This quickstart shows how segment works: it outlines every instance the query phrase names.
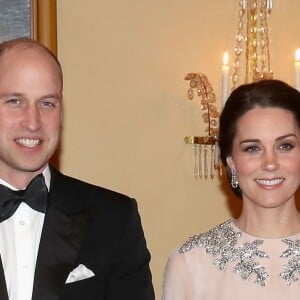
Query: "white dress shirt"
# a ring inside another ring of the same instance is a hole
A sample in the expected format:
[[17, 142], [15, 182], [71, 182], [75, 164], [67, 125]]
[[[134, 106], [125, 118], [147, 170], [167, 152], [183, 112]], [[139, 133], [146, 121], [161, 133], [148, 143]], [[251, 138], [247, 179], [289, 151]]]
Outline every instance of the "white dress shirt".
[[[0, 253], [4, 271], [9, 300], [31, 300], [32, 296], [34, 276], [37, 256], [45, 214], [34, 210], [25, 203], [23, 201], [14, 214], [6, 220], [0, 223]], [[50, 173], [49, 166], [47, 166], [43, 173], [48, 190], [50, 185]], [[16, 189], [0, 178], [0, 183], [16, 191]]]

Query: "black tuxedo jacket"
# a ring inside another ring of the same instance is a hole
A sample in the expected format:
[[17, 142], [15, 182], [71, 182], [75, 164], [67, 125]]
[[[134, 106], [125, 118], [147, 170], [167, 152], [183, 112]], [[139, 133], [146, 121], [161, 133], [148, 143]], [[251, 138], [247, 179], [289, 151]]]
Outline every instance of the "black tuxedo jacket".
[[[32, 300], [136, 300], [154, 300], [154, 295], [149, 267], [150, 255], [147, 248], [135, 201], [125, 196], [66, 176], [51, 167], [51, 182], [49, 196], [49, 203], [44, 222], [37, 260]], [[83, 264], [96, 275], [93, 277], [72, 283], [65, 283], [69, 273], [79, 265]], [[0, 268], [0, 300], [8, 300], [2, 262]]]

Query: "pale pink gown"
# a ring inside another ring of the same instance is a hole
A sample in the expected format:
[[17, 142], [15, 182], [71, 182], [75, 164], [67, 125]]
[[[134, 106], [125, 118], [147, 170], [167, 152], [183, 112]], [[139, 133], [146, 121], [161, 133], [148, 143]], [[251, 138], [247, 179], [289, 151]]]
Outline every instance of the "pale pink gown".
[[[282, 239], [261, 239], [242, 232], [235, 226], [231, 219], [205, 234], [196, 236], [182, 247], [174, 252], [169, 258], [164, 274], [163, 293], [163, 300], [230, 300], [234, 299], [253, 300], [263, 299], [282, 300], [300, 299], [300, 234]], [[206, 252], [214, 251], [214, 254]]]

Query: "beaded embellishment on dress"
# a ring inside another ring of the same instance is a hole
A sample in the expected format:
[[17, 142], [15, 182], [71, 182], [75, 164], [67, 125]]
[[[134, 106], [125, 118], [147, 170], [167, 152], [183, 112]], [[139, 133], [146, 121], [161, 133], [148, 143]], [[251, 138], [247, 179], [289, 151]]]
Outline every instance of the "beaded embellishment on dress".
[[287, 264], [283, 266], [283, 270], [280, 274], [280, 276], [284, 279], [286, 284], [289, 285], [293, 282], [298, 280], [298, 278], [295, 274], [296, 272], [300, 273], [300, 240], [283, 239], [282, 241], [288, 245], [288, 249], [282, 253], [281, 257], [290, 257], [290, 258]]
[[207, 253], [217, 258], [212, 262], [221, 270], [225, 269], [229, 263], [235, 263], [234, 272], [240, 275], [242, 279], [246, 280], [252, 275], [256, 275], [255, 282], [261, 286], [265, 286], [265, 279], [269, 276], [264, 267], [257, 262], [255, 258], [268, 258], [267, 254], [263, 251], [259, 250], [258, 247], [263, 244], [263, 240], [255, 240], [252, 242], [247, 242], [240, 246], [236, 245], [239, 238], [241, 237], [242, 233], [234, 230], [231, 225], [232, 221], [229, 220], [205, 233], [196, 235], [192, 237], [179, 249], [179, 253], [184, 253], [191, 250], [196, 247], [203, 247]]

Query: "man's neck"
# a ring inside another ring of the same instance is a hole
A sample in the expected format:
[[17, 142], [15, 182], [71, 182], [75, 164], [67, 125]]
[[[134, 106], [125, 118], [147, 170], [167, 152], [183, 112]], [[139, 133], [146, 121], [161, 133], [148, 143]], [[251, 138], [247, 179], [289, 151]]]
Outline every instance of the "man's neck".
[[24, 176], [19, 176], [12, 178], [9, 176], [1, 176], [0, 174], [0, 184], [2, 184], [14, 190], [20, 190], [26, 188], [27, 186], [31, 181], [34, 177], [41, 173], [43, 173], [48, 190], [49, 190], [50, 185], [50, 181], [51, 175], [49, 165], [47, 164], [43, 169], [38, 171], [39, 172], [29, 172], [24, 174]]

